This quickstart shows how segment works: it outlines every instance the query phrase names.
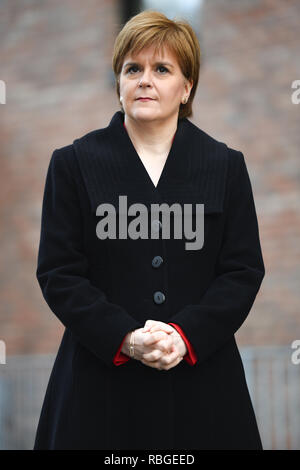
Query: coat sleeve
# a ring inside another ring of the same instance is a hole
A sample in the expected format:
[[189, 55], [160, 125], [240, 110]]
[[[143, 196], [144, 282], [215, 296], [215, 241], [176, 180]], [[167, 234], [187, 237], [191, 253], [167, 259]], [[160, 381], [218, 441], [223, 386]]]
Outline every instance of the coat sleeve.
[[229, 173], [225, 209], [226, 213], [224, 225], [224, 232], [221, 247], [217, 257], [214, 279], [200, 300], [198, 304], [187, 305], [171, 317], [169, 321], [178, 324], [183, 330], [194, 348], [197, 358], [196, 367], [229, 341], [245, 320], [254, 302], [265, 273], [264, 264], [261, 251], [257, 218], [251, 184], [245, 162], [244, 155], [238, 151], [229, 148]]
[[109, 367], [114, 367], [113, 360], [120, 343], [128, 332], [144, 326], [132, 317], [123, 307], [110, 302], [103, 291], [91, 283], [87, 276], [88, 268], [88, 261], [83, 250], [83, 221], [76, 184], [69, 167], [70, 163], [67, 160], [67, 153], [66, 148], [53, 150], [46, 177], [42, 208], [40, 241], [39, 245], [36, 275], [45, 300], [52, 311], [83, 345], [93, 353]]
[[114, 365], [119, 366], [124, 364], [130, 360], [131, 360], [131, 358], [125, 354], [121, 352], [122, 347], [125, 340], [126, 334], [121, 343], [113, 360]]
[[187, 347], [187, 352], [184, 357], [183, 357], [188, 364], [193, 365], [197, 362], [197, 358], [194, 350], [192, 345], [182, 330], [177, 324], [173, 323], [168, 323], [173, 326], [181, 336]]

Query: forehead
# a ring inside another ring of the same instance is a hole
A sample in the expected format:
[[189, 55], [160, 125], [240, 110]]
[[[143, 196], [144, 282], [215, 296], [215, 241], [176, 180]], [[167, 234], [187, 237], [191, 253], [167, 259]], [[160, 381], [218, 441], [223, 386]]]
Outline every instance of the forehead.
[[151, 46], [143, 49], [137, 53], [133, 53], [129, 51], [126, 55], [124, 59], [124, 63], [129, 60], [133, 61], [146, 61], [155, 62], [159, 61], [164, 62], [168, 62], [176, 67], [178, 64], [176, 55], [173, 52], [167, 45], [164, 45], [155, 52], [155, 46]]

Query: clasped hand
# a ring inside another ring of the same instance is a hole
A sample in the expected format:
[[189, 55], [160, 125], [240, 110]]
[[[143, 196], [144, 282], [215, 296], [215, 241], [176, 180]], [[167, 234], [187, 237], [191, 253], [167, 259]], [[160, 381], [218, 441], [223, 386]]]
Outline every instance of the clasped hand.
[[180, 363], [187, 351], [187, 347], [180, 334], [170, 325], [159, 321], [147, 320], [143, 328], [135, 330], [135, 358], [140, 360], [144, 364], [150, 367], [156, 368], [160, 370], [167, 370], [174, 367]]

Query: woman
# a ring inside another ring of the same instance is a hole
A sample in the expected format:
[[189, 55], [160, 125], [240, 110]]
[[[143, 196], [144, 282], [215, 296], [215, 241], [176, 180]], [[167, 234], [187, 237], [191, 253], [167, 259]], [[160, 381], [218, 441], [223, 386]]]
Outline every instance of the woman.
[[[190, 25], [182, 21], [174, 22], [158, 12], [147, 10], [133, 17], [126, 23], [115, 42], [113, 65], [122, 110], [116, 112], [106, 128], [94, 130], [70, 144], [53, 152], [47, 175], [44, 194], [37, 278], [48, 306], [64, 325], [65, 330], [49, 381], [36, 435], [34, 449], [263, 449], [245, 377], [243, 366], [234, 335], [248, 315], [264, 277], [264, 268], [252, 190], [243, 154], [214, 139], [189, 121], [199, 76], [200, 50], [197, 38]], [[190, 223], [202, 231], [204, 243], [188, 244]], [[176, 233], [183, 216], [184, 234]], [[171, 211], [175, 203], [183, 212]], [[156, 211], [164, 203], [164, 213]]]

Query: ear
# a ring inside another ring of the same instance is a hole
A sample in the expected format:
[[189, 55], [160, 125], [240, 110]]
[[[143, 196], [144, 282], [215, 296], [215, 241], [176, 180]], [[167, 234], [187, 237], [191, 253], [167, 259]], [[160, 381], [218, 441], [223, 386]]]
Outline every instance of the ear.
[[185, 85], [185, 89], [187, 93], [191, 93], [190, 92], [193, 86], [193, 80], [188, 80], [186, 79]]

